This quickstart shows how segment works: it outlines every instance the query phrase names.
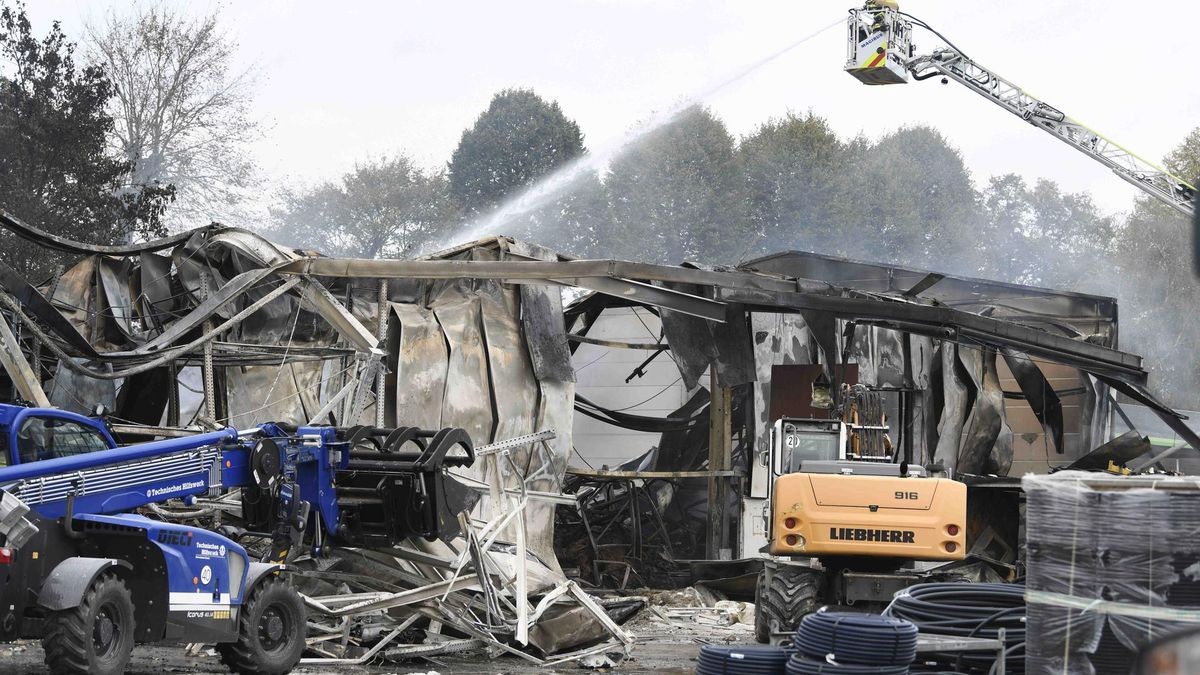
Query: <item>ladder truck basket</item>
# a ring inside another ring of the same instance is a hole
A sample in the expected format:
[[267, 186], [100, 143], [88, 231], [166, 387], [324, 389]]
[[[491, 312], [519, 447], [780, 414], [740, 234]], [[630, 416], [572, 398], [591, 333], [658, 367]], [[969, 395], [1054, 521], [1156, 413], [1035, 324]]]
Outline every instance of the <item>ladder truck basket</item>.
[[912, 26], [895, 9], [874, 3], [869, 3], [862, 8], [851, 10], [847, 25], [848, 58], [844, 70], [867, 85], [903, 84], [908, 81], [907, 61], [912, 55]]

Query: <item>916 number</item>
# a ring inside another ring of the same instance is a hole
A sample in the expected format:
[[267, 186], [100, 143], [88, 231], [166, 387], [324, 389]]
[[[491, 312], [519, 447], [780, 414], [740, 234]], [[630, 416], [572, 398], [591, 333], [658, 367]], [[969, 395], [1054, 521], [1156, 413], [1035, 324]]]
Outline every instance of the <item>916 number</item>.
[[919, 496], [917, 492], [897, 491], [894, 494], [895, 499], [900, 500], [918, 500]]

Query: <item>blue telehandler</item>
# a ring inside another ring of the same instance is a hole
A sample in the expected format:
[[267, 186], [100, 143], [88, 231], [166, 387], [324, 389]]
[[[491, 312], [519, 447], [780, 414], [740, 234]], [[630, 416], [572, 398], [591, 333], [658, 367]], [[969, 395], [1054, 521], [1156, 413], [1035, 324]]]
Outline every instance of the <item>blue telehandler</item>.
[[[472, 443], [463, 429], [439, 429], [263, 425], [247, 430], [223, 430], [118, 447], [104, 420], [59, 410], [0, 404], [0, 639], [41, 638], [47, 666], [54, 673], [105, 675], [123, 673], [134, 643], [164, 642], [215, 643], [223, 662], [235, 673], [287, 674], [302, 656], [306, 634], [305, 606], [286, 578], [286, 561], [306, 542], [315, 555], [330, 544], [380, 546], [415, 536], [435, 539], [454, 517], [447, 515], [443, 466], [469, 466], [475, 458]], [[271, 548], [264, 560], [256, 560], [233, 538], [201, 528], [155, 520], [135, 512], [150, 503], [217, 495], [240, 487], [245, 531], [270, 537]]]

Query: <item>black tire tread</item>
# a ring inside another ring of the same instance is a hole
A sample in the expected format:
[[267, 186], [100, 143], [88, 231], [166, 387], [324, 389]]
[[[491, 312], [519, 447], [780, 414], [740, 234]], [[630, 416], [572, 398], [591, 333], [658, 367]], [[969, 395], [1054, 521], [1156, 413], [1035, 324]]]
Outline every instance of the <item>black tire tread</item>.
[[819, 606], [820, 596], [824, 582], [824, 574], [815, 570], [786, 565], [782, 565], [774, 570], [769, 583], [764, 583], [765, 574], [760, 575], [756, 591], [755, 620], [755, 637], [761, 643], [769, 643], [773, 633], [792, 632], [804, 616], [815, 611]]
[[[128, 598], [130, 593], [124, 582], [113, 573], [104, 574], [90, 586], [78, 606], [72, 609], [52, 613], [46, 622], [42, 640], [45, 665], [53, 675], [83, 675], [91, 672], [88, 650], [92, 632], [87, 620], [101, 588], [110, 585], [115, 586]], [[132, 601], [130, 607], [132, 617]]]
[[258, 627], [250, 622], [257, 613], [253, 610], [269, 589], [278, 586], [291, 587], [277, 577], [265, 580], [254, 589], [248, 601], [244, 603], [238, 614], [238, 639], [234, 642], [218, 644], [216, 649], [223, 663], [233, 672], [242, 675], [280, 675], [288, 671], [267, 669], [255, 657], [255, 645], [251, 636], [257, 635]]

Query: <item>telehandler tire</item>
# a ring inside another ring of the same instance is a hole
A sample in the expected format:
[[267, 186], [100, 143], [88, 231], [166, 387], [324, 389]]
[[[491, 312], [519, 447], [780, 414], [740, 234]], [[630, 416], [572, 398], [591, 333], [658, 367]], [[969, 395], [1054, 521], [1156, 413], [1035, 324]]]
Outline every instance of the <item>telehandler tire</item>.
[[253, 592], [239, 613], [239, 633], [237, 642], [220, 644], [216, 647], [221, 659], [232, 672], [244, 675], [286, 675], [297, 665], [303, 653], [307, 633], [305, 609], [300, 596], [292, 586], [276, 577], [265, 579]]
[[130, 592], [122, 580], [110, 573], [98, 577], [88, 589], [77, 607], [50, 613], [42, 640], [46, 664], [50, 672], [56, 675], [119, 675], [125, 671], [135, 641], [135, 627], [134, 608]]
[[823, 572], [792, 565], [773, 565], [771, 569], [760, 572], [756, 586], [755, 601], [755, 638], [760, 643], [770, 643], [775, 633], [791, 633], [796, 629], [801, 619], [819, 607], [824, 579]]

